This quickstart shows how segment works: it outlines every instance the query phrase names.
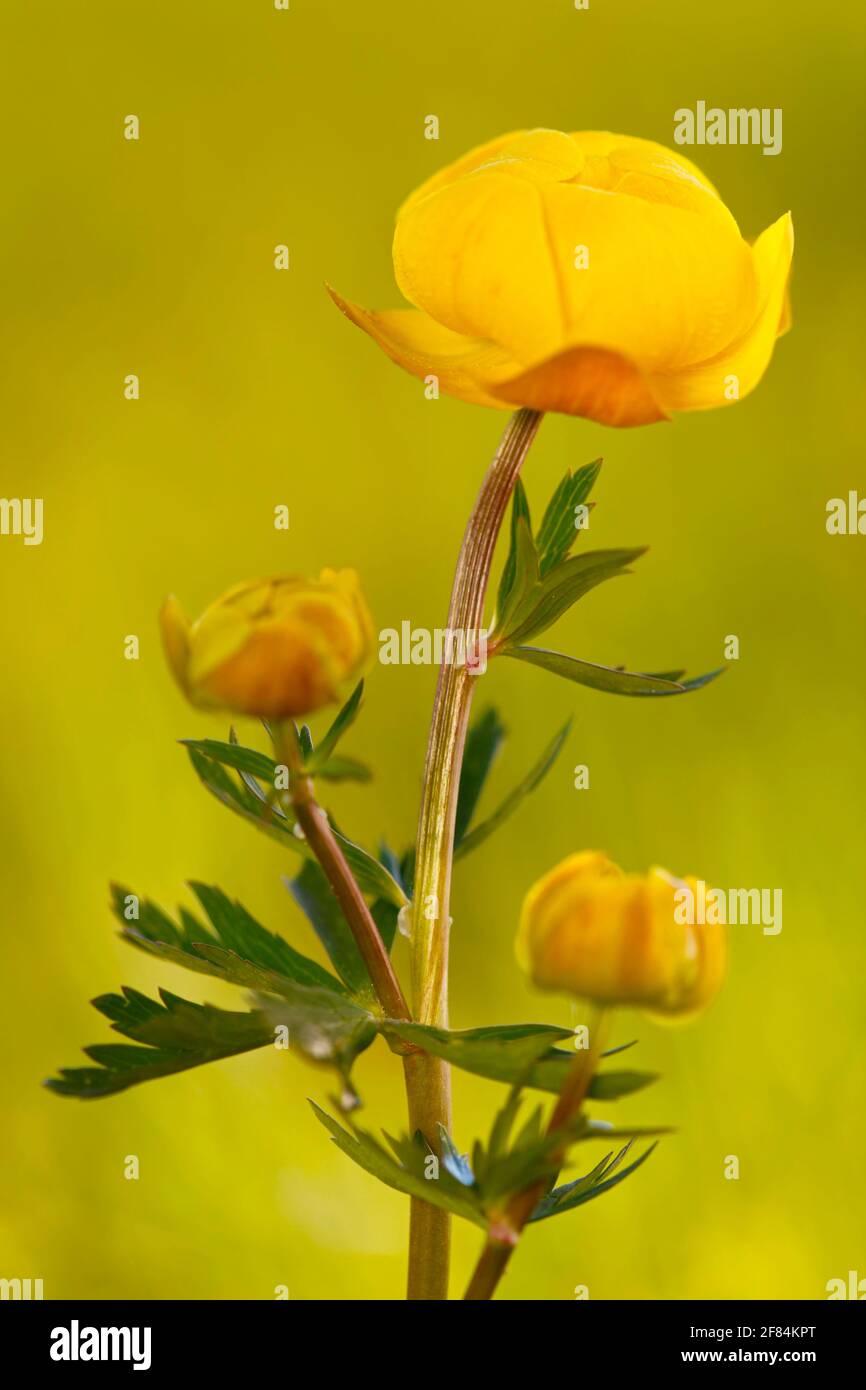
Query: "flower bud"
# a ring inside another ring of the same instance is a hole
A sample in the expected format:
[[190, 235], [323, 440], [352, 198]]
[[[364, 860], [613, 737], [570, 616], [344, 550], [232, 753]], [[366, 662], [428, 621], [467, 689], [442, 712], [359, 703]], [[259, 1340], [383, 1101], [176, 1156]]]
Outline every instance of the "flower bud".
[[627, 875], [601, 852], [589, 851], [570, 856], [533, 886], [524, 901], [516, 947], [519, 961], [539, 988], [568, 992], [600, 1003], [632, 1005], [658, 1017], [681, 1017], [701, 1011], [719, 991], [725, 972], [726, 938], [721, 926], [688, 922], [682, 889], [689, 889], [694, 903], [698, 890], [695, 879], [678, 880], [656, 867], [644, 875]]
[[325, 570], [316, 581], [290, 575], [248, 582], [227, 591], [191, 625], [174, 597], [167, 599], [159, 616], [167, 660], [182, 690], [195, 706], [278, 720], [304, 716], [341, 699], [369, 661], [375, 644], [372, 621], [353, 570]]

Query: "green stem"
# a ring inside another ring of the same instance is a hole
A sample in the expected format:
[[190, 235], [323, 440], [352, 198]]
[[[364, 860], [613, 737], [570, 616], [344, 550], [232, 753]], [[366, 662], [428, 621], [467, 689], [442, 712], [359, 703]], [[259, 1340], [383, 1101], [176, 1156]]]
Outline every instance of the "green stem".
[[[413, 1011], [419, 1022], [447, 1027], [449, 915], [454, 826], [461, 768], [474, 684], [478, 678], [461, 665], [446, 661], [440, 668], [428, 743], [416, 852], [411, 939]], [[486, 594], [495, 545], [513, 488], [542, 418], [539, 412], [522, 409], [513, 414], [483, 482], [465, 532], [455, 573], [447, 624], [450, 631], [474, 642], [482, 629]], [[408, 1295], [409, 1299], [447, 1299], [450, 1231], [450, 1215], [414, 1198], [411, 1205]], [[412, 1131], [419, 1129], [438, 1152], [438, 1125], [451, 1129], [450, 1071], [446, 1063], [428, 1056], [406, 1059], [406, 1082]]]
[[378, 998], [388, 1017], [409, 1019], [411, 1015], [388, 953], [373, 917], [329, 824], [327, 817], [316, 801], [312, 781], [303, 773], [295, 732], [281, 726], [275, 732], [275, 749], [289, 769], [291, 802], [298, 822], [334, 893], [366, 966]]

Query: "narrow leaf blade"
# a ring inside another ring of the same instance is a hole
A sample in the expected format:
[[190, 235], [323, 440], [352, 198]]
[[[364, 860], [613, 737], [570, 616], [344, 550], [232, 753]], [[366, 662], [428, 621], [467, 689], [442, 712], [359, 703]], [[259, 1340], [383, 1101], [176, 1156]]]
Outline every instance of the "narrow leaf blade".
[[554, 764], [570, 731], [571, 725], [570, 719], [557, 733], [536, 762], [521, 781], [490, 816], [463, 836], [455, 845], [455, 857], [465, 855], [482, 843], [511, 816], [526, 796], [535, 790]]

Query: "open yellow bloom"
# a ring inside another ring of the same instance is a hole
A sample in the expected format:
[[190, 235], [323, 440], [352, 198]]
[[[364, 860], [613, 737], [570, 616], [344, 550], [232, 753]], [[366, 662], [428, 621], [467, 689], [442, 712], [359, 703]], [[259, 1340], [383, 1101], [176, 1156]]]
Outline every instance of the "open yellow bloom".
[[372, 621], [353, 570], [323, 570], [317, 582], [290, 576], [247, 582], [227, 591], [191, 625], [174, 597], [167, 599], [160, 613], [162, 635], [169, 664], [182, 690], [196, 706], [274, 719], [304, 716], [345, 696], [349, 685], [369, 662], [375, 644]]
[[633, 1005], [657, 1016], [680, 1017], [702, 1010], [718, 992], [725, 973], [726, 939], [722, 927], [681, 920], [688, 915], [685, 890], [690, 890], [692, 904], [698, 895], [696, 879], [677, 880], [655, 867], [645, 876], [627, 875], [601, 852], [589, 851], [572, 855], [535, 884], [524, 901], [517, 941], [517, 958], [539, 988], [567, 992], [599, 1002]]
[[435, 375], [441, 390], [466, 401], [502, 408], [526, 407], [581, 416], [609, 425], [628, 426], [663, 420], [673, 412], [722, 406], [745, 396], [761, 381], [777, 337], [788, 327], [787, 286], [793, 247], [792, 218], [784, 214], [750, 246], [712, 185], [688, 159], [650, 141], [602, 132], [563, 133], [544, 129], [511, 133], [479, 147], [426, 181], [399, 210], [392, 252], [398, 285], [415, 309], [374, 313], [332, 294], [344, 313], [371, 336], [395, 362], [422, 379]]

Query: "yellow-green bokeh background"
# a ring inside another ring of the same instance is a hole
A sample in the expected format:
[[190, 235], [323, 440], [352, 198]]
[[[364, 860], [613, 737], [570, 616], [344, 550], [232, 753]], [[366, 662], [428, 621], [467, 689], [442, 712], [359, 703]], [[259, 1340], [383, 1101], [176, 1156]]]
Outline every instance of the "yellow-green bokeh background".
[[[123, 983], [239, 1003], [221, 986], [151, 962], [117, 942], [106, 904], [110, 876], [174, 906], [188, 877], [217, 882], [302, 948], [311, 937], [280, 883], [283, 851], [229, 816], [199, 788], [175, 739], [226, 727], [185, 707], [164, 670], [154, 616], [169, 589], [194, 611], [229, 584], [256, 573], [355, 564], [379, 624], [441, 625], [463, 522], [505, 417], [444, 399], [435, 404], [332, 309], [322, 281], [370, 305], [397, 305], [388, 256], [393, 209], [432, 169], [498, 132], [525, 125], [619, 129], [670, 143], [675, 109], [696, 104], [784, 108], [784, 150], [776, 159], [752, 147], [693, 150], [751, 237], [790, 206], [796, 225], [794, 324], [759, 391], [739, 407], [626, 433], [561, 418], [546, 421], [526, 474], [537, 507], [567, 466], [606, 456], [591, 529], [597, 544], [652, 542], [635, 578], [595, 593], [560, 625], [559, 646], [592, 659], [705, 670], [719, 663], [725, 634], [739, 635], [742, 657], [716, 686], [689, 699], [651, 702], [610, 699], [513, 664], [484, 678], [513, 732], [495, 784], [503, 792], [570, 712], [576, 721], [564, 758], [533, 800], [456, 875], [452, 1013], [456, 1027], [524, 1019], [570, 1021], [568, 1001], [532, 994], [511, 953], [518, 903], [530, 880], [574, 848], [598, 845], [631, 869], [657, 862], [725, 886], [782, 887], [786, 917], [780, 937], [734, 929], [730, 978], [719, 1004], [693, 1028], [666, 1031], [626, 1015], [617, 1024], [665, 1079], [619, 1112], [680, 1127], [639, 1174], [608, 1198], [530, 1232], [506, 1286], [519, 1299], [569, 1299], [579, 1283], [595, 1298], [823, 1297], [827, 1279], [866, 1270], [863, 1089], [864, 539], [825, 534], [826, 499], [863, 486], [863, 14], [850, 4], [595, 0], [581, 13], [567, 0], [293, 1], [287, 14], [263, 0], [4, 6], [4, 264], [3, 495], [44, 496], [46, 536], [40, 549], [2, 538], [4, 697], [0, 863], [4, 888], [0, 1276], [43, 1277], [46, 1297], [267, 1298], [283, 1283], [295, 1298], [384, 1298], [402, 1291], [405, 1203], [354, 1168], [329, 1144], [304, 1099], [326, 1095], [329, 1079], [288, 1058], [258, 1053], [86, 1105], [41, 1090], [40, 1079], [110, 1033], [86, 1000]], [[414, 831], [433, 670], [377, 667], [350, 751], [377, 761], [377, 783], [333, 797], [346, 828], [402, 844]], [[380, 1043], [359, 1065], [370, 1123], [401, 1124], [399, 1069]], [[456, 1137], [466, 1145], [503, 1096], [494, 1084], [456, 1077]], [[454, 1291], [465, 1281], [480, 1236], [457, 1228]], [[573, 791], [571, 768], [590, 765], [591, 790]], [[121, 139], [126, 114], [141, 117], [140, 142]], [[271, 266], [277, 242], [291, 246], [290, 272]], [[141, 401], [121, 395], [128, 372], [141, 374]], [[273, 530], [275, 504], [291, 507], [290, 532]], [[140, 662], [122, 658], [127, 633], [141, 637]], [[422, 138], [426, 114], [441, 119], [439, 143]], [[127, 1154], [140, 1156], [141, 1180], [123, 1180]], [[727, 1154], [740, 1156], [740, 1181], [723, 1179]]]

